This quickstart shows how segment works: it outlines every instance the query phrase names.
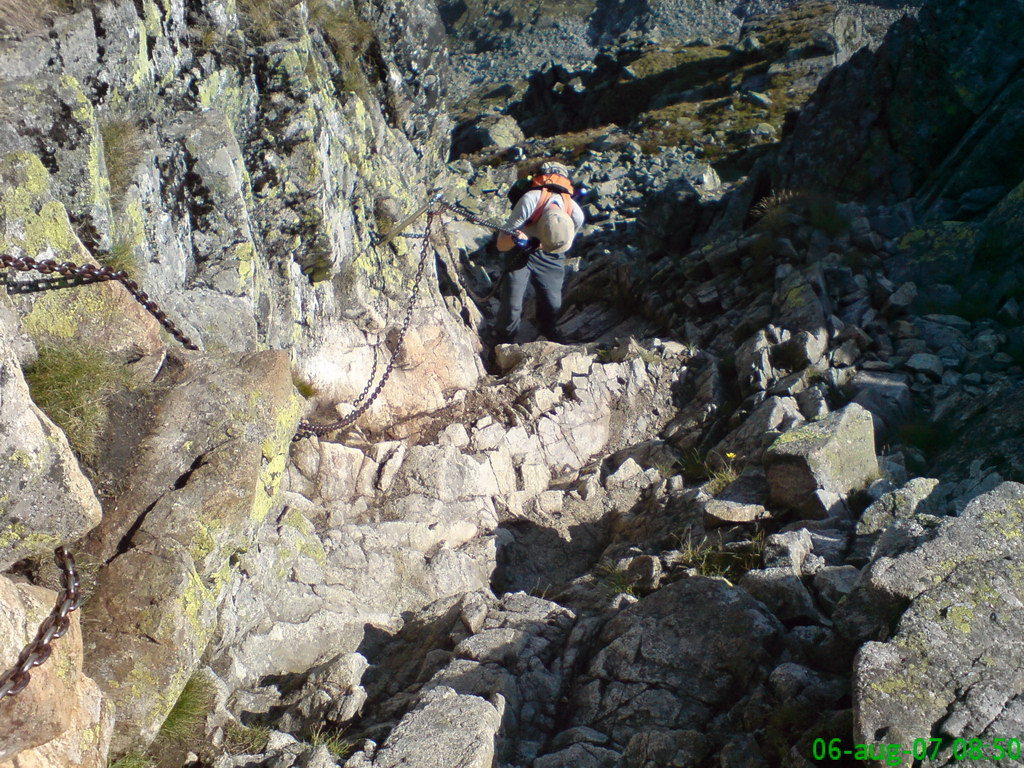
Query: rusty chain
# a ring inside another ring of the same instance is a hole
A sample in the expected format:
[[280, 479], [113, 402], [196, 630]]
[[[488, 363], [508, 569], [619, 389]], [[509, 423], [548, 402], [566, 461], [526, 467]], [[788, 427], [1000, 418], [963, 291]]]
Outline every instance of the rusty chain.
[[68, 631], [70, 624], [69, 614], [78, 608], [80, 600], [80, 582], [73, 555], [62, 545], [55, 550], [55, 560], [61, 572], [62, 587], [54, 606], [48, 617], [41, 624], [34, 638], [21, 652], [14, 667], [0, 675], [0, 701], [21, 692], [30, 682], [32, 669], [44, 663], [51, 655], [53, 641], [59, 639]]
[[[5, 267], [25, 272], [34, 270], [46, 275], [57, 273], [70, 281], [65, 285], [47, 286], [48, 281], [28, 281], [23, 284], [14, 283], [18, 288], [11, 292], [27, 292], [59, 288], [88, 283], [114, 281], [120, 282], [134, 299], [166, 329], [168, 333], [187, 349], [194, 350], [199, 349], [166, 315], [141, 287], [122, 270], [115, 270], [109, 266], [98, 266], [91, 264], [76, 264], [72, 262], [58, 262], [51, 259], [37, 260], [28, 256], [18, 257], [7, 254], [0, 254], [0, 264]], [[40, 285], [43, 287], [30, 287], [34, 285]]]
[[427, 214], [427, 221], [411, 295], [406, 310], [402, 326], [397, 337], [394, 349], [380, 380], [371, 392], [370, 388], [376, 375], [377, 361], [376, 350], [374, 354], [374, 367], [363, 391], [353, 404], [354, 408], [350, 413], [338, 420], [325, 424], [314, 424], [306, 420], [300, 421], [294, 440], [315, 436], [321, 437], [331, 432], [351, 426], [370, 408], [380, 394], [389, 378], [400, 355], [411, 319], [413, 309], [418, 298], [423, 276], [431, 251], [430, 235], [435, 221], [441, 218], [439, 210], [430, 210]]

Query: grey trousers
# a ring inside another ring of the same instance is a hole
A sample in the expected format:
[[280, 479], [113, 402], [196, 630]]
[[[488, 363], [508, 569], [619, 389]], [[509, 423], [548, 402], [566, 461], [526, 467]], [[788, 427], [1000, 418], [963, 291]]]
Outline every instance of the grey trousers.
[[550, 340], [556, 340], [556, 322], [562, 303], [562, 291], [565, 269], [565, 262], [562, 256], [538, 251], [530, 254], [524, 265], [521, 256], [511, 271], [506, 274], [503, 287], [500, 307], [496, 322], [496, 342], [501, 343], [513, 342], [520, 327], [525, 293], [529, 283], [533, 284], [537, 300], [537, 318], [541, 333]]

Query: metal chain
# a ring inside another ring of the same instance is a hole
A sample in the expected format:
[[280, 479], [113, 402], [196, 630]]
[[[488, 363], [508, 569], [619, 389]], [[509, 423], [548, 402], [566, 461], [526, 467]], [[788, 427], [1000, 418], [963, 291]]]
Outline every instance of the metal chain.
[[[370, 390], [376, 371], [376, 352], [374, 369], [368, 382], [361, 395], [355, 402], [353, 411], [341, 419], [325, 424], [314, 424], [306, 420], [300, 421], [294, 440], [315, 436], [320, 437], [331, 432], [348, 427], [360, 418], [372, 405], [383, 389], [391, 374], [403, 347], [405, 337], [411, 321], [412, 312], [418, 298], [426, 265], [431, 252], [430, 234], [436, 220], [441, 218], [439, 211], [428, 211], [426, 228], [424, 234], [417, 271], [415, 275], [413, 287], [402, 325], [391, 357], [387, 364], [380, 380], [367, 397], [366, 393]], [[364, 402], [358, 402], [365, 397]]]
[[6, 274], [0, 276], [0, 280], [6, 287], [8, 294], [14, 295], [41, 292], [62, 289], [100, 282], [98, 278], [86, 276], [78, 276], [54, 278], [44, 278], [35, 280], [17, 281], [10, 280]]
[[436, 202], [438, 206], [471, 222], [497, 232], [504, 233], [514, 238], [518, 235], [516, 230], [495, 224], [470, 211], [464, 207], [459, 205], [447, 202], [442, 199]]
[[[507, 264], [496, 282], [494, 282], [488, 292], [484, 294], [478, 294], [469, 283], [468, 281], [463, 282], [463, 286], [467, 293], [476, 301], [482, 303], [489, 301], [497, 295], [500, 290], [509, 271]], [[442, 228], [443, 243], [447, 254], [452, 264], [453, 268], [456, 268], [456, 259], [447, 226]]]
[[[5, 267], [25, 272], [34, 270], [46, 275], [56, 273], [73, 281], [83, 277], [83, 282], [99, 282], [116, 281], [121, 283], [133, 298], [165, 328], [169, 334], [186, 348], [192, 350], [199, 349], [165, 314], [141, 287], [122, 270], [116, 272], [110, 265], [98, 266], [90, 264], [79, 265], [72, 262], [57, 262], [51, 259], [37, 260], [27, 256], [17, 257], [7, 254], [0, 254], [0, 263]], [[19, 292], [29, 292], [33, 290], [44, 290], [48, 288], [34, 289], [25, 287]], [[24, 284], [38, 283], [43, 281], [31, 281]]]
[[62, 587], [52, 611], [39, 627], [35, 637], [21, 652], [14, 667], [0, 675], [0, 703], [5, 698], [19, 693], [27, 686], [31, 678], [30, 670], [43, 664], [51, 655], [53, 641], [62, 637], [68, 631], [70, 624], [69, 614], [78, 608], [80, 600], [80, 582], [73, 556], [64, 546], [55, 549], [55, 560], [61, 572]]

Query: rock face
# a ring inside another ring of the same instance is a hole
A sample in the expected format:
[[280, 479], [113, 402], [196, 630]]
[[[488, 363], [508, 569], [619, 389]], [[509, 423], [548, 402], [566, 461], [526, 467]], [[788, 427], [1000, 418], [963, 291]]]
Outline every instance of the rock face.
[[153, 404], [155, 430], [137, 448], [127, 484], [110, 505], [103, 523], [90, 534], [87, 552], [106, 563], [85, 612], [95, 628], [87, 640], [88, 672], [105, 686], [120, 714], [115, 747], [125, 750], [139, 741], [151, 741], [193, 671], [213, 634], [217, 612], [233, 574], [233, 563], [252, 543], [255, 532], [274, 507], [301, 405], [292, 385], [286, 357], [278, 351], [242, 356], [186, 360], [174, 381], [156, 382], [170, 390]]
[[0, 324], [0, 444], [0, 482], [8, 495], [0, 509], [0, 566], [5, 568], [27, 556], [47, 554], [60, 544], [75, 540], [99, 522], [101, 515], [100, 507], [91, 487], [81, 472], [64, 435], [30, 400], [28, 390], [12, 345], [12, 335], [6, 324]]
[[[1011, 142], [1019, 136], [1020, 124], [1005, 106], [1019, 97], [1021, 52], [1011, 42], [1020, 36], [1024, 16], [1016, 3], [998, 3], [979, 13], [980, 5], [941, 2], [925, 4], [917, 20], [907, 19], [896, 25], [875, 56], [864, 52], [831, 76], [818, 93], [777, 159], [781, 169], [776, 188], [818, 185], [874, 201], [896, 201], [917, 194], [926, 183], [927, 194], [956, 199], [974, 187], [1000, 185], [1004, 192], [1017, 185], [1021, 170], [1019, 160], [1003, 165], [999, 157], [1009, 160]], [[971, 125], [976, 126], [968, 145], [956, 148]], [[954, 157], [956, 162], [940, 164], [933, 160]], [[879, 123], [877, 116], [884, 113], [888, 119]]]
[[607, 623], [596, 643], [596, 651], [579, 681], [573, 722], [603, 731], [623, 746], [639, 735], [701, 728], [715, 712], [735, 702], [737, 693], [753, 685], [763, 674], [782, 629], [777, 620], [752, 598], [721, 581], [697, 578], [664, 587]]
[[[1008, 482], [975, 499], [959, 517], [942, 522], [922, 546], [897, 556], [881, 558], [870, 567], [865, 586], [888, 599], [908, 602], [890, 641], [868, 643], [859, 651], [854, 668], [856, 706], [855, 737], [869, 741], [884, 729], [886, 739], [908, 743], [924, 732], [954, 739], [991, 738], [1020, 726], [1022, 718], [1019, 702], [1020, 672], [1016, 650], [1022, 640], [1016, 631], [1015, 614], [1021, 601], [1019, 537], [1014, 535], [1024, 521], [1024, 485]], [[954, 762], [949, 746], [938, 756], [943, 765]]]
[[[32, 678], [27, 688], [12, 698], [5, 698], [0, 716], [0, 766], [7, 768], [29, 768], [55, 766], [74, 768], [103, 768], [107, 763], [107, 755], [113, 723], [113, 712], [108, 700], [93, 681], [82, 674], [82, 634], [77, 614], [72, 614], [68, 634], [53, 643], [53, 653], [48, 663], [31, 671]], [[48, 589], [13, 582], [0, 576], [0, 601], [5, 608], [0, 614], [0, 627], [5, 644], [0, 647], [0, 666], [5, 670], [11, 667], [21, 649], [35, 636], [38, 625], [51, 611], [56, 595]]]
[[[1, 8], [0, 249], [15, 256], [101, 262], [130, 271], [202, 350], [168, 349], [154, 319], [114, 283], [18, 296], [0, 306], [0, 417], [7, 453], [0, 526], [0, 665], [11, 662], [52, 600], [47, 549], [72, 542], [84, 566], [83, 632], [74, 627], [25, 693], [0, 705], [0, 768], [102, 766], [123, 756], [228, 768], [641, 767], [809, 765], [815, 738], [873, 742], [1013, 733], [1019, 721], [1017, 532], [1024, 495], [1020, 458], [1022, 169], [1019, 160], [1019, 3], [934, 0], [918, 20], [905, 18], [876, 53], [878, 4], [621, 2], [537, 4], [306, 0], [302, 3], [116, 0], [25, 23]], [[501, 270], [485, 228], [419, 217], [386, 244], [379, 239], [439, 188], [489, 219], [505, 216], [505, 189], [541, 156], [564, 160], [595, 193], [568, 269], [562, 343], [525, 340], [483, 352], [495, 306], [467, 290]], [[125, 380], [94, 399], [107, 418], [88, 451], [33, 410], [19, 370], [61, 344], [109, 361]], [[214, 692], [177, 754], [163, 746], [189, 700], [188, 680], [209, 680]], [[292, 441], [300, 415], [327, 422], [358, 407], [373, 398], [354, 428]], [[443, 30], [457, 36], [451, 73]]]

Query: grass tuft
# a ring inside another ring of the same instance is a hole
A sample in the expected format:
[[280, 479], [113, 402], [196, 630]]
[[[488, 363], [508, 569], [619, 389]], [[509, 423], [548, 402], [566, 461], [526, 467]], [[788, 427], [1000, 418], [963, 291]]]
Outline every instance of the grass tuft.
[[298, 0], [238, 0], [237, 8], [242, 21], [247, 31], [257, 38], [263, 40], [270, 40], [288, 34], [291, 13], [298, 4]]
[[735, 584], [743, 575], [761, 564], [765, 545], [765, 534], [760, 529], [745, 546], [733, 546], [726, 547], [706, 541], [696, 545], [688, 538], [680, 549], [676, 565], [686, 568], [694, 568], [703, 576], [724, 578]]
[[116, 391], [128, 387], [131, 382], [129, 370], [108, 354], [94, 349], [85, 349], [66, 343], [39, 346], [39, 357], [24, 370], [33, 401], [65, 432], [74, 451], [82, 458], [91, 459], [96, 453], [98, 439], [108, 421], [107, 398]]
[[55, 0], [0, 0], [0, 28], [16, 34], [30, 34], [44, 31], [52, 20], [59, 14], [68, 10], [65, 3]]
[[186, 748], [195, 740], [197, 733], [202, 733], [207, 715], [214, 705], [215, 691], [213, 684], [204, 674], [196, 673], [188, 680], [177, 700], [161, 726], [154, 742], [161, 750]]
[[325, 746], [333, 757], [337, 759], [345, 759], [356, 750], [356, 741], [345, 737], [345, 731], [334, 727], [319, 725], [310, 733], [309, 743], [314, 746]]
[[270, 729], [265, 726], [246, 726], [239, 723], [231, 723], [227, 728], [225, 734], [224, 749], [229, 755], [260, 754], [266, 749], [270, 734]]
[[292, 379], [293, 384], [304, 399], [309, 399], [317, 395], [319, 391], [316, 386], [312, 383], [303, 379], [298, 376], [293, 374]]
[[798, 196], [796, 192], [787, 189], [783, 189], [766, 196], [758, 201], [751, 210], [751, 214], [759, 221], [760, 225], [773, 232], [779, 233], [785, 230], [789, 225], [789, 216], [792, 211], [792, 205]]
[[107, 763], [107, 768], [156, 768], [157, 764], [156, 759], [146, 754], [137, 752], [131, 752]]
[[738, 477], [738, 471], [736, 467], [737, 457], [735, 453], [727, 452], [723, 458], [715, 459], [713, 453], [703, 458], [696, 449], [691, 449], [683, 454], [680, 470], [685, 478], [690, 481], [706, 481], [704, 490], [714, 497]]
[[133, 120], [113, 120], [102, 124], [101, 131], [107, 170], [111, 188], [111, 199], [115, 208], [119, 206], [132, 180], [133, 171], [146, 152], [147, 148], [145, 131]]
[[594, 572], [607, 592], [612, 595], [624, 594], [636, 597], [640, 596], [636, 586], [626, 569], [618, 568], [607, 562], [602, 562], [595, 567]]
[[109, 251], [97, 255], [98, 260], [104, 265], [119, 271], [125, 271], [129, 277], [137, 281], [140, 281], [140, 264], [135, 252], [136, 238], [116, 237]]

